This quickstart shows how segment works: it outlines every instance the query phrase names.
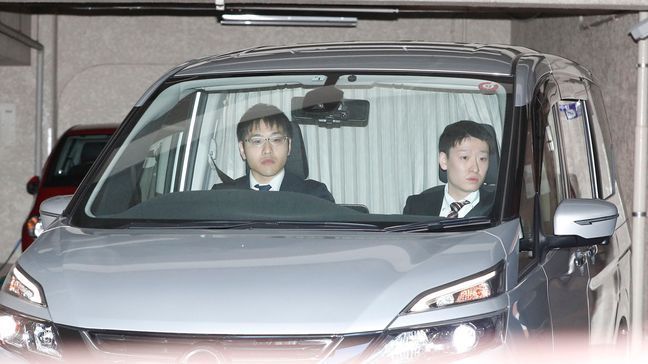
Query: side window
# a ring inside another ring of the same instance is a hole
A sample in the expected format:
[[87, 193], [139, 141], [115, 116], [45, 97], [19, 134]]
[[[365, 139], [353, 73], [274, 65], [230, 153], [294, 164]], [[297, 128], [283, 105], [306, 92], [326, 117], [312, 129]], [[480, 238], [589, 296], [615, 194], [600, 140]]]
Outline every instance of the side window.
[[612, 146], [608, 122], [606, 112], [603, 103], [603, 97], [600, 90], [597, 86], [590, 84], [590, 99], [587, 104], [586, 113], [591, 125], [592, 143], [595, 165], [595, 174], [597, 177], [598, 197], [605, 200], [615, 193], [614, 185], [613, 158], [611, 151]]
[[[197, 136], [201, 131], [201, 120], [204, 102], [200, 92], [194, 92], [183, 99], [172, 109], [150, 124], [146, 130], [148, 134], [141, 133], [140, 139], [150, 144], [143, 162], [137, 187], [141, 200], [145, 201], [163, 194], [191, 189], [190, 185], [192, 181], [199, 140], [210, 140], [206, 137], [202, 139]], [[202, 152], [201, 158], [202, 166], [206, 166], [206, 151]], [[205, 168], [199, 170], [204, 173]]]
[[589, 146], [589, 129], [586, 119], [584, 101], [560, 101], [557, 108], [558, 130], [559, 128], [561, 155], [564, 162], [564, 167], [567, 187], [566, 192], [566, 196], [572, 198], [592, 198], [594, 185], [591, 176], [592, 167], [590, 163], [591, 150]]
[[167, 136], [152, 145], [149, 150], [147, 158], [145, 159], [139, 183], [142, 201], [148, 200], [157, 196], [171, 192], [176, 190], [176, 177], [178, 176], [179, 154], [178, 140], [182, 140], [183, 132]]
[[540, 167], [541, 167], [540, 180], [540, 205], [542, 226], [542, 230], [545, 235], [553, 234], [553, 219], [555, 211], [559, 203], [562, 199], [563, 193], [562, 176], [561, 176], [559, 148], [558, 149], [555, 122], [552, 112], [547, 115], [547, 123], [545, 126]]
[[[589, 84], [590, 97], [586, 104], [585, 112], [591, 129], [591, 146], [593, 150], [594, 168], [594, 175], [597, 182], [597, 197], [603, 199], [608, 199], [615, 194], [614, 174], [613, 165], [612, 145], [610, 140], [609, 125], [603, 103], [603, 98], [600, 89], [593, 84]], [[589, 264], [590, 274], [595, 280], [598, 274], [604, 271], [604, 269], [612, 264], [616, 264], [616, 260], [623, 249], [620, 247], [629, 245], [630, 241], [627, 230], [623, 229], [619, 229], [618, 233], [613, 236], [607, 243], [596, 245], [597, 253], [594, 260]], [[610, 202], [617, 203], [618, 198], [611, 198]], [[618, 204], [617, 207], [623, 209], [622, 205]]]
[[534, 203], [535, 189], [534, 185], [533, 160], [533, 142], [531, 125], [529, 125], [527, 129], [524, 157], [525, 156], [523, 171], [523, 184], [521, 190], [519, 215], [520, 215], [523, 236], [529, 240], [533, 239], [533, 225]]
[[[549, 113], [543, 116], [545, 126], [541, 133], [538, 127], [535, 132], [542, 135], [534, 135], [531, 122], [527, 128], [523, 174], [523, 183], [521, 191], [519, 212], [522, 226], [523, 242], [534, 245], [534, 201], [537, 191], [539, 196], [541, 229], [544, 234], [553, 234], [553, 217], [556, 209], [563, 195], [563, 189], [559, 165], [560, 161], [559, 151], [556, 142], [554, 117]], [[519, 272], [523, 272], [534, 260], [531, 252], [526, 251], [520, 253]], [[524, 250], [531, 250], [532, 246], [527, 246]], [[540, 164], [537, 162], [541, 158]]]
[[[522, 227], [523, 241], [527, 246], [521, 248], [525, 250], [533, 250], [536, 238], [534, 229], [538, 228], [546, 235], [553, 234], [553, 219], [557, 206], [565, 194], [562, 174], [560, 150], [558, 143], [555, 109], [551, 107], [548, 99], [555, 97], [555, 88], [549, 81], [535, 98], [533, 114], [536, 122], [529, 121], [527, 126], [525, 150], [524, 154], [523, 181], [521, 188], [520, 205], [519, 213]], [[524, 271], [525, 267], [533, 262], [533, 258], [529, 252], [521, 252], [519, 266], [520, 273]], [[537, 195], [540, 211], [539, 221], [541, 226], [534, 227], [535, 201]]]

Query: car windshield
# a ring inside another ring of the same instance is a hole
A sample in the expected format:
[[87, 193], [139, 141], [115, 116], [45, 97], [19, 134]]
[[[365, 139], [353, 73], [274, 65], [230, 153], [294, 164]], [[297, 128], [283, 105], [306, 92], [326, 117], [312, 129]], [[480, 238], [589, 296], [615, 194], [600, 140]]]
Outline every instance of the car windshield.
[[[137, 121], [130, 120], [130, 132], [103, 163], [103, 173], [94, 179], [92, 188], [82, 199], [80, 224], [96, 226], [148, 226], [169, 223], [174, 225], [236, 227], [242, 222], [274, 223], [285, 226], [303, 223], [357, 223], [356, 227], [393, 225], [440, 220], [439, 209], [449, 211], [449, 201], [443, 204], [448, 177], [462, 180], [481, 192], [481, 198], [472, 193], [473, 214], [459, 213], [459, 217], [490, 217], [493, 199], [485, 195], [494, 195], [504, 119], [511, 102], [511, 85], [501, 79], [404, 75], [335, 73], [216, 78], [169, 82], [146, 107]], [[480, 129], [480, 135], [469, 135], [476, 144], [461, 136], [449, 145], [457, 150], [465, 143], [476, 146], [478, 152], [463, 151], [454, 158], [451, 149], [444, 159], [439, 151], [439, 140], [446, 127], [463, 120], [473, 121]], [[237, 133], [237, 126], [242, 119], [254, 121]], [[284, 117], [268, 116], [268, 110], [278, 110]], [[260, 193], [266, 183], [273, 193]], [[471, 186], [456, 185], [469, 194]], [[472, 167], [456, 167], [460, 163], [472, 163]], [[285, 117], [290, 127], [280, 123]]]
[[59, 150], [53, 155], [54, 159], [50, 162], [48, 170], [44, 178], [44, 187], [78, 186], [81, 181], [109, 139], [111, 135], [71, 135], [63, 140]]

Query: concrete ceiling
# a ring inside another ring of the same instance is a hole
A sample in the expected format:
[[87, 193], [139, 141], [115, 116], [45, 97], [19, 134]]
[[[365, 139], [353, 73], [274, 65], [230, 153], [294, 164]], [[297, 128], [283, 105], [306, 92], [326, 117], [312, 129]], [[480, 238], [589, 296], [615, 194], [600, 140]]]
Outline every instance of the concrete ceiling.
[[[579, 13], [596, 12], [633, 11], [648, 11], [648, 0], [467, 0], [340, 0], [315, 1], [311, 0], [142, 0], [138, 1], [96, 0], [90, 2], [73, 0], [52, 1], [48, 0], [19, 1], [15, 0], [0, 0], [0, 10], [5, 9], [11, 11], [20, 10], [30, 12], [69, 12], [92, 11], [111, 9], [118, 9], [131, 11], [172, 10], [204, 10], [211, 9], [219, 11], [227, 10], [246, 9], [289, 11], [335, 11], [368, 13], [374, 10], [385, 13], [444, 12], [475, 12], [520, 11], [539, 10], [543, 12], [575, 12]], [[217, 3], [220, 7], [216, 10]]]

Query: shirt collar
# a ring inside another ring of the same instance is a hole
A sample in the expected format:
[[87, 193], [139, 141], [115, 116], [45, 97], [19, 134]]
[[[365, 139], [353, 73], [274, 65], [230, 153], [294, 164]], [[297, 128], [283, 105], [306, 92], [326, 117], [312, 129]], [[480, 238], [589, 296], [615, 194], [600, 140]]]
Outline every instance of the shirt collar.
[[[270, 182], [268, 183], [271, 187], [270, 191], [279, 191], [285, 175], [285, 169], [282, 169], [278, 174], [274, 176]], [[250, 189], [257, 190], [259, 189], [255, 187], [255, 185], [260, 184], [254, 177], [252, 173], [250, 171], [249, 176], [249, 185]]]
[[[462, 200], [461, 201], [467, 200], [469, 203], [465, 205], [459, 210], [458, 217], [461, 218], [466, 216], [475, 206], [479, 203], [480, 199], [480, 191], [478, 190], [471, 193]], [[448, 187], [446, 183], [444, 190], [444, 196], [439, 216], [447, 216], [450, 211], [451, 211], [450, 204], [457, 201], [449, 195], [448, 191]]]
[[[466, 200], [468, 201], [470, 205], [475, 205], [478, 201], [479, 203], [479, 196], [480, 198], [479, 190], [475, 190], [477, 191], [474, 191], [469, 194], [463, 199], [460, 201], [464, 201]], [[459, 202], [456, 200], [449, 194], [448, 189], [448, 184], [446, 184], [444, 188], [444, 202], [447, 202], [447, 206], [454, 202]]]

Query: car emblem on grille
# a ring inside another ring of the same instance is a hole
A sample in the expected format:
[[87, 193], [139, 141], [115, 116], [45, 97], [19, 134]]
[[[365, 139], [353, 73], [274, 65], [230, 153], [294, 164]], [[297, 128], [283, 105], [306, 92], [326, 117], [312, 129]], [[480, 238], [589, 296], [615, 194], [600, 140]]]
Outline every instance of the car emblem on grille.
[[182, 356], [179, 362], [181, 364], [225, 364], [229, 362], [222, 353], [212, 347], [204, 346], [200, 346], [193, 348]]

